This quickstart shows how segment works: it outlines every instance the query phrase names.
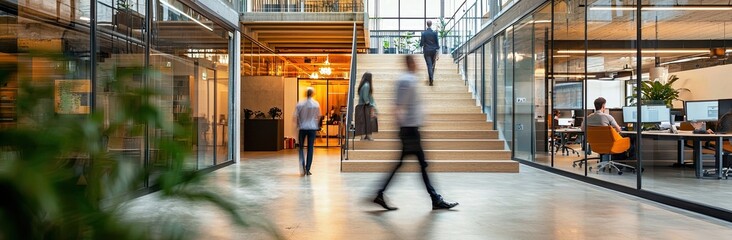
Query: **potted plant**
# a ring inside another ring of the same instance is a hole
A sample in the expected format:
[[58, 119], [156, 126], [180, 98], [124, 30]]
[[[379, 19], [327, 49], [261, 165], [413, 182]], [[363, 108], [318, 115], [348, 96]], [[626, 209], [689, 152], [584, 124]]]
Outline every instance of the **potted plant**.
[[438, 35], [441, 43], [440, 43], [442, 54], [447, 54], [446, 38], [449, 32], [446, 28], [447, 27], [447, 23], [444, 18], [445, 17], [440, 17], [439, 22], [437, 28]]
[[246, 109], [243, 109], [243, 112], [246, 120], [251, 119], [252, 115], [253, 117], [254, 112], [252, 110], [248, 109], [244, 108]]
[[382, 45], [383, 49], [383, 53], [387, 54], [391, 53], [395, 53], [394, 48], [391, 48], [391, 44], [389, 40], [383, 40]]
[[[640, 100], [641, 98], [641, 104], [662, 104], [671, 107], [674, 100], [679, 100], [679, 93], [682, 91], [690, 92], [690, 90], [686, 88], [680, 88], [676, 89], [672, 86], [679, 78], [675, 75], [670, 75], [665, 84], [660, 81], [642, 81], [640, 88], [642, 94]], [[634, 87], [634, 94], [628, 97], [630, 100], [631, 104], [635, 104], [637, 97], [635, 93], [636, 89]]]
[[264, 113], [260, 111], [255, 111], [254, 114], [254, 119], [266, 119], [266, 117]]
[[269, 116], [273, 119], [276, 119], [281, 118], [282, 114], [282, 110], [276, 107], [271, 107], [268, 112]]

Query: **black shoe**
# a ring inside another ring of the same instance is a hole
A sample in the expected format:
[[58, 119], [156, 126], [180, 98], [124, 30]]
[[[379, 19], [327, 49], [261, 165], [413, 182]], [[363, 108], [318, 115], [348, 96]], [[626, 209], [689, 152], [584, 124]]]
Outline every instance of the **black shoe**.
[[450, 209], [458, 205], [458, 203], [456, 202], [449, 202], [442, 200], [438, 201], [440, 202], [433, 202], [432, 207], [433, 210], [444, 209]]
[[431, 82], [430, 81], [429, 86], [433, 86], [433, 83]]
[[309, 171], [307, 171], [306, 175], [311, 175], [313, 174]]
[[373, 201], [374, 203], [378, 204], [384, 208], [385, 209], [390, 211], [395, 210], [396, 210], [399, 208], [388, 206], [384, 198], [383, 194], [379, 194]]

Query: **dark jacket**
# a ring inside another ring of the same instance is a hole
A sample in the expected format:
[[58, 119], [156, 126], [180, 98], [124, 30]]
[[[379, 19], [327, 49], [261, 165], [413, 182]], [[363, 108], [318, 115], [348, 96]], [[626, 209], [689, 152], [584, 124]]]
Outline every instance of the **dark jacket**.
[[426, 30], [421, 33], [420, 46], [423, 47], [423, 52], [439, 50], [438, 38], [438, 34], [430, 28], [427, 28]]

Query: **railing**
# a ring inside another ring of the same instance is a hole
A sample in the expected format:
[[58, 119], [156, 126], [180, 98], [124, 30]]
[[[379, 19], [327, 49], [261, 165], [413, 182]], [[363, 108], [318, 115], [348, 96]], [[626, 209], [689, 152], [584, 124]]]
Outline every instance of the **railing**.
[[[374, 54], [421, 54], [423, 50], [419, 46], [420, 32], [416, 31], [379, 30], [370, 30], [370, 46], [369, 53]], [[453, 51], [458, 46], [457, 43], [459, 36], [454, 35], [452, 32], [448, 32], [445, 36], [439, 36], [440, 44], [440, 54], [446, 54]]]
[[252, 12], [364, 12], [364, 5], [362, 0], [254, 0], [252, 3]]
[[[353, 28], [352, 47], [352, 51], [350, 67], [350, 72], [348, 94], [346, 115], [345, 120], [346, 127], [345, 136], [346, 134], [345, 141], [341, 143], [341, 170], [342, 168], [342, 160], [348, 160], [348, 153], [350, 145], [349, 146], [348, 139], [356, 132], [352, 132], [354, 128], [353, 125], [353, 119], [355, 91], [355, 85], [357, 77], [357, 27], [354, 21]], [[354, 142], [352, 140], [351, 144]]]

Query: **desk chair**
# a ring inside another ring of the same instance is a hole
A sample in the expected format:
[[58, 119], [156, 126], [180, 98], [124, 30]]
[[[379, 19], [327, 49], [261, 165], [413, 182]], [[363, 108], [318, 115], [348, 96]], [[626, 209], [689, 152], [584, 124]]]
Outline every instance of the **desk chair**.
[[[722, 164], [732, 157], [732, 145], [729, 141], [725, 140], [722, 145], [723, 151], [723, 160]], [[732, 172], [732, 160], [729, 160], [727, 166], [723, 166], [722, 171], [722, 175], [725, 179], [729, 179], [728, 178]], [[702, 171], [705, 174], [716, 174], [716, 169], [710, 169]], [[716, 147], [716, 143], [710, 143], [711, 147]]]
[[[616, 170], [618, 175], [622, 175], [621, 168], [627, 168], [634, 172], [635, 172], [635, 167], [617, 162], [612, 161], [611, 155], [626, 152], [630, 147], [630, 138], [626, 137], [624, 138], [610, 126], [588, 126], [586, 134], [587, 141], [592, 150], [601, 155], [596, 158], [588, 158], [591, 159], [598, 159], [601, 161], [596, 165], [598, 174], [600, 170], [611, 172], [613, 168]], [[608, 161], [602, 161], [602, 156], [608, 156]], [[588, 169], [592, 172], [592, 166]]]
[[574, 143], [578, 143], [581, 139], [579, 137], [580, 133], [566, 132], [568, 133], [559, 133], [554, 136], [552, 140], [554, 142], [555, 152], [556, 154], [561, 150], [563, 156], [568, 156], [572, 154], [576, 154], [579, 158], [580, 153], [567, 145]]

